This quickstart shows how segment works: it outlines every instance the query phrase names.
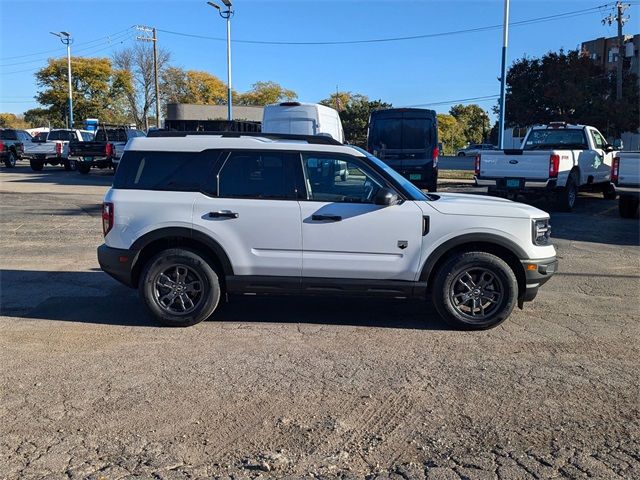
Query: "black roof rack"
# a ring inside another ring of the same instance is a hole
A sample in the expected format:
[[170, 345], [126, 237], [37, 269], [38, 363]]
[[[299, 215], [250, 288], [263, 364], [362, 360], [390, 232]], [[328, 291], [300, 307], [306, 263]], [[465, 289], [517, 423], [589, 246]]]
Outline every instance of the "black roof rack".
[[208, 131], [180, 131], [158, 130], [152, 130], [148, 132], [147, 137], [183, 137], [195, 135], [202, 136], [202, 135], [219, 136], [226, 138], [254, 137], [265, 138], [272, 140], [292, 140], [305, 141], [310, 144], [335, 145], [344, 145], [330, 136], [322, 135], [310, 135], [288, 134], [267, 133], [255, 132], [232, 132], [224, 131], [220, 132]]

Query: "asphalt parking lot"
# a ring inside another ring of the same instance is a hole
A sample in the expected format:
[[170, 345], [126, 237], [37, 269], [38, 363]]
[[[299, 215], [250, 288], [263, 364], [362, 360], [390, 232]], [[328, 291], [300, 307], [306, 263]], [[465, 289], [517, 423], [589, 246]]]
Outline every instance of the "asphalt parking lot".
[[[560, 261], [560, 273], [542, 288], [537, 299], [497, 328], [483, 333], [448, 330], [429, 306], [420, 301], [235, 297], [212, 320], [187, 329], [158, 328], [150, 322], [136, 294], [99, 271], [94, 250], [101, 242], [100, 201], [112, 178], [106, 170], [85, 176], [50, 166], [36, 174], [23, 165], [0, 173], [0, 478], [281, 478], [506, 479], [549, 478], [640, 478], [640, 231], [638, 221], [619, 218], [616, 202], [584, 194], [574, 214], [552, 212], [553, 235]], [[476, 188], [450, 186], [446, 188], [479, 192]]]

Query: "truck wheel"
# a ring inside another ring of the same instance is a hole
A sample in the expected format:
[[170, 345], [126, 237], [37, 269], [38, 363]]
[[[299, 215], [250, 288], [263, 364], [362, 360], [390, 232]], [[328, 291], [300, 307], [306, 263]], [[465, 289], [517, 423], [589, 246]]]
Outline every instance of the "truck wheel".
[[617, 197], [617, 195], [615, 187], [612, 183], [606, 183], [602, 191], [604, 199], [611, 200], [615, 200]]
[[8, 168], [12, 168], [16, 166], [16, 155], [14, 151], [10, 149], [5, 160], [4, 161], [6, 167]]
[[556, 195], [556, 205], [560, 211], [568, 212], [572, 211], [576, 203], [578, 194], [578, 189], [575, 181], [573, 177], [574, 176], [570, 176], [565, 187], [559, 189]]
[[30, 160], [30, 166], [33, 171], [42, 171], [44, 167], [44, 162], [34, 160]]
[[196, 253], [189, 250], [179, 249], [168, 249], [159, 253], [148, 262], [143, 271], [140, 282], [139, 289], [140, 296], [155, 318], [162, 325], [177, 327], [184, 327], [196, 324], [206, 319], [212, 315], [219, 303], [221, 296], [221, 289], [218, 277], [211, 265]]
[[89, 173], [91, 169], [91, 165], [87, 163], [81, 163], [83, 162], [79, 163], [78, 162], [77, 167], [78, 171], [82, 174], [87, 174]]
[[462, 252], [453, 256], [441, 266], [436, 274], [432, 292], [432, 301], [440, 316], [448, 323], [457, 328], [479, 330], [495, 327], [508, 318], [517, 302], [518, 286], [515, 274], [506, 262], [494, 255], [484, 252]]
[[621, 217], [626, 218], [639, 218], [640, 208], [640, 198], [635, 196], [625, 195], [621, 195], [619, 199], [619, 212]]
[[77, 170], [77, 162], [74, 160], [65, 160], [63, 164], [65, 171], [73, 171]]

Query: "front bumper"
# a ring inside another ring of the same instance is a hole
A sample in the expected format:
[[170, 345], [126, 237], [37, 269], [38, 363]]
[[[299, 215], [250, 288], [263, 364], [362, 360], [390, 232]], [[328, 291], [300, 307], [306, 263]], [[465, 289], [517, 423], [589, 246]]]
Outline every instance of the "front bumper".
[[525, 274], [525, 288], [519, 299], [519, 306], [522, 306], [522, 303], [531, 301], [536, 297], [539, 287], [548, 281], [558, 270], [558, 262], [555, 256], [550, 258], [533, 260], [521, 260]]
[[108, 247], [105, 243], [97, 247], [97, 255], [99, 264], [102, 270], [109, 275], [120, 282], [132, 288], [136, 288], [133, 278], [133, 268], [138, 256], [138, 251]]

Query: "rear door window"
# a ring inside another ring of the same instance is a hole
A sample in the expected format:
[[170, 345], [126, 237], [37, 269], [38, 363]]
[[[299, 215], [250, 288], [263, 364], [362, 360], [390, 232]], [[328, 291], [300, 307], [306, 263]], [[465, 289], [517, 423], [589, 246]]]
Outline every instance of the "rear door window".
[[0, 140], [18, 140], [17, 136], [16, 131], [12, 130], [0, 130]]
[[297, 198], [297, 190], [296, 171], [300, 170], [300, 154], [277, 151], [233, 151], [229, 155], [218, 175], [218, 193], [219, 197], [235, 198], [278, 199], [293, 200]]
[[121, 159], [113, 184], [114, 188], [125, 189], [168, 191], [198, 191], [211, 195], [215, 195], [215, 182], [213, 174], [221, 155], [221, 150], [206, 150], [202, 152], [166, 152], [126, 151]]

